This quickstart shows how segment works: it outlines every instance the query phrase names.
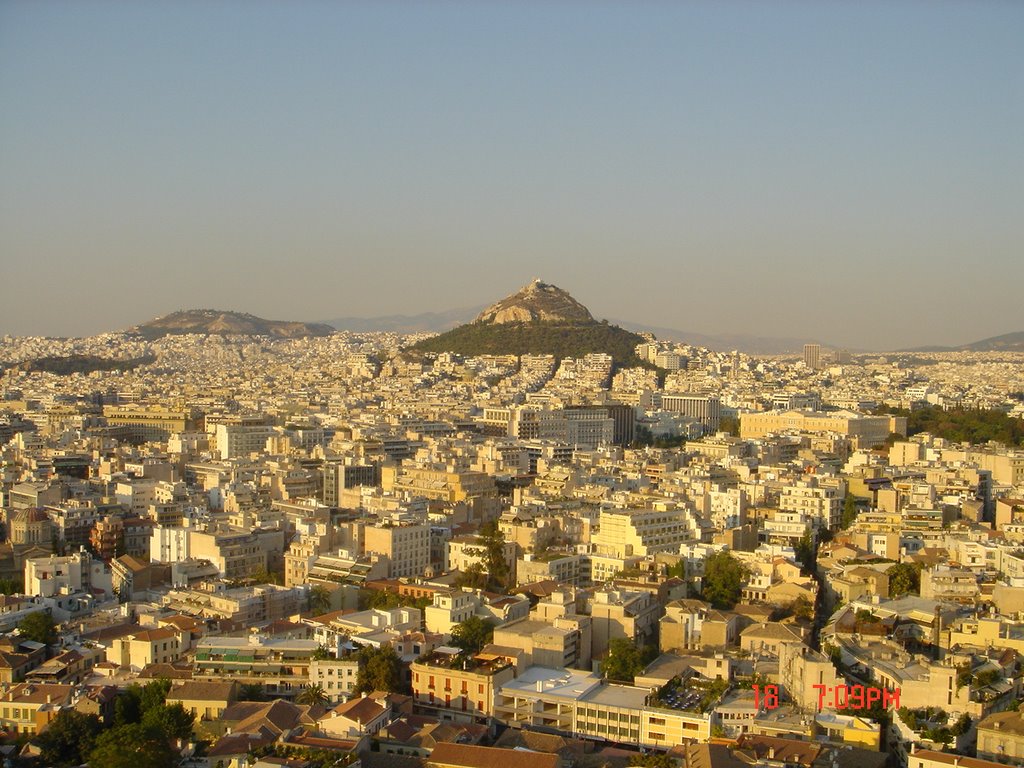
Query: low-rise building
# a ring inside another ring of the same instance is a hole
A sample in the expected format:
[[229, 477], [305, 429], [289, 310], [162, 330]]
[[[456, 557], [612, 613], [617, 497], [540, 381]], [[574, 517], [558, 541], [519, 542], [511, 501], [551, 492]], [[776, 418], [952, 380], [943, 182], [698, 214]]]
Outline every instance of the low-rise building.
[[413, 696], [418, 708], [434, 712], [445, 719], [465, 720], [494, 715], [495, 695], [501, 686], [515, 677], [515, 660], [505, 655], [491, 654], [479, 654], [469, 659], [462, 659], [460, 649], [442, 645], [411, 665]]

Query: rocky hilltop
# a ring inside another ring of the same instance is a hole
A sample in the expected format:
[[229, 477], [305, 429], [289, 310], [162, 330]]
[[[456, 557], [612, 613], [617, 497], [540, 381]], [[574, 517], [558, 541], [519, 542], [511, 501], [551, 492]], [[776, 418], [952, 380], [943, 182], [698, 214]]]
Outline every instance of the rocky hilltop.
[[267, 336], [282, 338], [322, 337], [334, 333], [335, 329], [327, 325], [288, 321], [276, 321], [263, 319], [250, 314], [217, 310], [202, 309], [198, 310], [181, 310], [137, 326], [129, 330], [151, 340], [170, 335], [193, 334]]
[[517, 292], [499, 301], [486, 309], [476, 318], [475, 322], [497, 324], [539, 322], [581, 323], [585, 324], [596, 322], [587, 308], [577, 301], [566, 291], [537, 279]]
[[641, 336], [605, 322], [596, 321], [588, 309], [563, 290], [536, 279], [519, 291], [497, 302], [482, 312], [474, 322], [462, 325], [442, 334], [417, 343], [410, 349], [425, 352], [452, 352], [469, 356], [488, 354], [551, 354], [557, 358], [580, 357], [589, 353], [603, 352], [609, 354], [619, 366], [638, 364], [634, 348], [645, 341]]

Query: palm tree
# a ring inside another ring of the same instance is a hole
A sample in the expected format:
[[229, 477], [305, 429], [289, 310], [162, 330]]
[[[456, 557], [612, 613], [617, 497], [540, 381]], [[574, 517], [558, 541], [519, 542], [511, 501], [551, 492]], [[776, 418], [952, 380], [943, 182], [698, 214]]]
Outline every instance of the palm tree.
[[327, 701], [327, 696], [322, 686], [318, 684], [314, 684], [305, 688], [296, 696], [295, 703], [297, 704], [313, 706], [320, 704], [325, 704]]
[[319, 584], [315, 584], [310, 587], [308, 597], [309, 609], [315, 615], [319, 615], [325, 613], [330, 610], [331, 604], [331, 592], [325, 585]]
[[248, 683], [242, 685], [239, 690], [239, 701], [265, 701], [265, 696], [264, 689], [262, 685], [258, 683]]

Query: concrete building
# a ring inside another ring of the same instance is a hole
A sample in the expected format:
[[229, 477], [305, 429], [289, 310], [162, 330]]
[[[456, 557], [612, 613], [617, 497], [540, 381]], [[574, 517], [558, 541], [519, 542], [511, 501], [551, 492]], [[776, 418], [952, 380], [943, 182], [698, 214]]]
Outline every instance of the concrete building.
[[233, 531], [209, 532], [189, 529], [189, 554], [191, 558], [205, 559], [216, 565], [225, 579], [234, 580], [249, 578], [263, 571], [279, 572], [283, 570], [283, 559], [285, 536], [284, 531], [279, 529], [258, 529], [250, 531]]
[[851, 438], [855, 448], [868, 448], [883, 444], [890, 433], [906, 435], [906, 417], [886, 416], [868, 416], [850, 411], [822, 412], [794, 411], [773, 411], [762, 413], [744, 413], [740, 415], [740, 438], [745, 439], [760, 439], [769, 435], [791, 431], [805, 433], [833, 432]]
[[325, 462], [323, 466], [323, 492], [322, 496], [324, 504], [333, 507], [341, 506], [342, 490], [349, 489], [359, 486], [377, 486], [381, 484], [380, 464], [355, 464], [341, 459], [333, 459]]
[[497, 691], [501, 686], [515, 678], [515, 660], [504, 655], [490, 654], [479, 654], [462, 665], [453, 664], [453, 660], [461, 651], [457, 648], [442, 646], [411, 665], [413, 697], [418, 708], [435, 714], [444, 719], [468, 720], [495, 715], [494, 706]]
[[515, 648], [523, 651], [522, 667], [534, 665], [556, 668], [586, 669], [590, 667], [592, 642], [590, 617], [581, 616], [557, 617], [549, 621], [530, 619], [514, 622], [494, 629], [493, 644], [505, 648]]
[[384, 523], [372, 526], [366, 526], [363, 532], [364, 540], [364, 549], [367, 554], [373, 553], [387, 558], [389, 562], [389, 578], [409, 578], [423, 575], [430, 563], [430, 526], [424, 523]]
[[713, 433], [717, 431], [720, 425], [721, 413], [721, 403], [719, 398], [713, 395], [663, 394], [661, 400], [661, 409], [673, 413], [679, 414], [687, 418], [699, 421], [703, 428], [705, 433]]
[[108, 596], [113, 595], [112, 574], [102, 561], [93, 559], [86, 551], [81, 552], [62, 557], [54, 556], [26, 559], [24, 568], [25, 588], [27, 594], [45, 597], [51, 597], [72, 592], [91, 592], [96, 589]]
[[268, 439], [279, 433], [274, 427], [266, 425], [218, 424], [215, 429], [215, 448], [221, 459], [225, 459], [248, 456], [253, 453], [260, 453], [264, 451]]
[[812, 343], [808, 343], [803, 346], [803, 360], [806, 367], [815, 372], [821, 368], [821, 348], [820, 344]]
[[539, 729], [645, 747], [666, 749], [691, 741], [707, 741], [711, 735], [711, 713], [652, 705], [650, 689], [608, 683], [595, 673], [573, 670], [534, 666], [499, 688], [494, 716], [520, 727]]
[[611, 640], [619, 638], [627, 639], [635, 643], [638, 647], [646, 644], [654, 638], [662, 609], [651, 593], [602, 589], [594, 592], [589, 605], [592, 627], [592, 654], [594, 658], [602, 658], [607, 653]]
[[623, 557], [652, 555], [659, 552], [677, 552], [680, 545], [693, 538], [690, 514], [683, 508], [661, 509], [602, 509], [599, 519], [599, 530], [590, 538], [596, 553]]
[[1024, 764], [1024, 718], [1019, 711], [996, 712], [977, 722], [977, 753], [978, 757], [990, 760], [1020, 764]]

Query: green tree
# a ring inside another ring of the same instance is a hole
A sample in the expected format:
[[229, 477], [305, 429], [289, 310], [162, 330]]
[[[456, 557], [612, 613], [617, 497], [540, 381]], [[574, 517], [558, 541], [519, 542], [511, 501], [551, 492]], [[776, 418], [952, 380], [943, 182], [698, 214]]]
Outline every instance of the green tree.
[[120, 692], [114, 702], [114, 725], [119, 726], [135, 724], [140, 722], [142, 716], [141, 697], [141, 686], [134, 684]]
[[657, 654], [656, 650], [638, 648], [633, 641], [626, 638], [615, 638], [610, 641], [607, 655], [601, 663], [601, 670], [607, 679], [632, 683], [636, 675], [642, 672], [646, 666]]
[[73, 709], [66, 709], [60, 711], [35, 741], [40, 750], [40, 761], [45, 765], [59, 767], [81, 765], [90, 751], [97, 736], [104, 728], [97, 715], [85, 714]]
[[738, 417], [721, 417], [719, 425], [719, 432], [725, 432], [734, 437], [740, 437], [740, 422]]
[[195, 717], [178, 702], [172, 705], [160, 704], [147, 710], [142, 719], [142, 726], [148, 730], [156, 730], [163, 734], [166, 739], [178, 739], [187, 740], [192, 738]]
[[325, 691], [321, 685], [317, 684], [313, 684], [302, 689], [296, 697], [295, 702], [297, 704], [310, 706], [321, 705], [326, 703], [328, 699]]
[[812, 621], [814, 618], [814, 607], [810, 600], [805, 597], [799, 596], [791, 603], [790, 608], [793, 616], [800, 620], [807, 621]]
[[972, 722], [971, 716], [967, 713], [963, 713], [950, 730], [953, 736], [959, 736], [967, 733], [970, 729]]
[[798, 562], [800, 562], [804, 569], [808, 571], [813, 571], [816, 564], [816, 551], [815, 542], [808, 527], [800, 538], [795, 548], [795, 555]]
[[166, 678], [158, 678], [148, 683], [140, 689], [140, 711], [143, 716], [152, 709], [164, 705], [171, 686], [171, 681]]
[[742, 592], [742, 587], [748, 577], [748, 571], [742, 562], [726, 551], [720, 551], [706, 559], [702, 595], [704, 600], [710, 603], [717, 609], [731, 609], [738, 602]]
[[328, 612], [331, 607], [331, 592], [325, 585], [319, 584], [311, 585], [308, 595], [309, 611], [315, 615], [321, 615]]
[[102, 766], [106, 768], [172, 768], [180, 761], [180, 756], [170, 745], [168, 741], [158, 729], [150, 730], [140, 724], [119, 725], [99, 734], [92, 749], [88, 752], [88, 761], [91, 766]]
[[489, 620], [473, 615], [456, 625], [452, 631], [453, 644], [470, 654], [478, 653], [484, 646], [493, 640], [494, 624]]
[[239, 693], [239, 701], [258, 702], [267, 700], [263, 685], [256, 683], [247, 683], [240, 686]]
[[478, 533], [479, 539], [483, 545], [484, 567], [488, 576], [488, 588], [494, 591], [501, 592], [507, 591], [511, 586], [511, 576], [510, 567], [505, 555], [505, 539], [495, 519], [483, 524]]
[[889, 578], [889, 592], [891, 597], [898, 597], [909, 594], [918, 594], [920, 589], [920, 581], [921, 565], [916, 563], [901, 563], [892, 566], [886, 572]]
[[851, 494], [847, 493], [844, 504], [841, 521], [841, 528], [845, 530], [851, 527], [856, 520], [858, 513], [858, 509], [855, 497]]
[[379, 648], [364, 647], [359, 653], [357, 658], [359, 663], [355, 693], [371, 692], [378, 690], [392, 692], [402, 692], [404, 687], [401, 660], [394, 649], [390, 645]]
[[5, 595], [22, 594], [24, 590], [23, 577], [17, 578], [6, 578], [0, 579], [0, 593]]
[[459, 588], [482, 589], [487, 589], [489, 584], [489, 577], [482, 563], [477, 562], [471, 564], [455, 578], [454, 585]]
[[18, 624], [19, 636], [23, 639], [38, 642], [47, 645], [51, 645], [57, 642], [56, 624], [48, 611], [38, 611], [28, 615]]
[[321, 644], [316, 649], [311, 656], [311, 660], [319, 661], [324, 660], [328, 660], [333, 658], [327, 647]]
[[253, 574], [252, 581], [257, 584], [266, 584], [281, 585], [283, 582], [282, 575], [276, 572], [272, 572], [264, 567]]

